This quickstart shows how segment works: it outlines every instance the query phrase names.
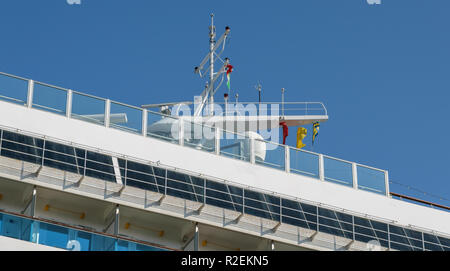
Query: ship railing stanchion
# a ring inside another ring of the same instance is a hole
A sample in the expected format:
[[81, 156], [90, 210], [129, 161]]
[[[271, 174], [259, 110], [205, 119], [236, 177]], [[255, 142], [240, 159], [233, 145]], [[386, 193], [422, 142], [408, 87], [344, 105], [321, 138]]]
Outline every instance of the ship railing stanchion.
[[46, 142], [45, 138], [44, 138], [42, 150], [42, 153], [41, 164], [34, 174], [37, 178], [42, 169], [44, 165], [45, 153]]
[[271, 229], [272, 233], [275, 233], [279, 227], [280, 225], [281, 227], [282, 221], [282, 209], [281, 204], [282, 206], [281, 198], [281, 196], [279, 201], [280, 211], [280, 219], [276, 225]]
[[391, 225], [387, 224], [387, 229], [388, 233], [387, 231], [388, 241], [388, 250], [391, 250], [391, 246], [390, 235], [390, 226]]
[[358, 189], [358, 180], [357, 169], [357, 165], [356, 163], [352, 163], [352, 173], [353, 187], [354, 189]]
[[242, 218], [245, 213], [245, 190], [246, 189], [242, 188], [242, 212], [231, 222], [235, 224], [239, 223], [240, 219]]
[[[125, 156], [124, 158], [125, 162], [124, 169], [124, 180], [122, 184], [122, 186], [118, 192], [117, 193], [118, 196], [121, 196], [123, 192], [126, 187], [127, 183], [127, 161], [128, 161]], [[120, 173], [120, 165], [119, 167], [119, 175]], [[121, 175], [120, 178], [122, 177]]]
[[128, 160], [126, 159], [125, 158], [125, 163], [124, 176], [125, 174], [124, 179], [124, 186], [128, 185], [127, 184], [127, 170], [128, 172], [127, 168], [128, 164]]
[[220, 155], [220, 145], [221, 133], [221, 129], [218, 127], [216, 127], [215, 130], [215, 154]]
[[289, 146], [286, 145], [284, 146], [285, 150], [285, 169], [286, 173], [290, 173], [290, 150]]
[[167, 194], [167, 169], [165, 169], [165, 178], [164, 193], [158, 201], [158, 205], [162, 205], [163, 201], [165, 198]]
[[110, 111], [111, 103], [110, 99], [106, 99], [105, 104], [105, 114], [104, 118], [105, 116], [104, 123], [105, 127], [110, 127]]
[[1, 130], [0, 137], [0, 155], [1, 153], [2, 146], [3, 140], [3, 130]]
[[322, 154], [319, 154], [319, 179], [322, 181], [326, 180], [324, 178], [324, 159]]
[[200, 206], [196, 211], [196, 212], [199, 216], [201, 212], [204, 207], [205, 207], [206, 203], [206, 179], [203, 179], [203, 202]]
[[179, 117], [179, 127], [178, 131], [179, 131], [178, 135], [179, 135], [178, 137], [179, 141], [179, 145], [182, 146], [184, 145], [184, 122], [182, 118], [183, 117]]
[[352, 214], [352, 239], [345, 247], [345, 249], [350, 250], [350, 249], [352, 245], [355, 241], [355, 228], [354, 217]]
[[34, 82], [33, 80], [28, 80], [28, 85], [27, 102], [27, 107], [30, 108], [32, 107], [33, 101]]
[[255, 139], [251, 137], [249, 138], [250, 142], [250, 163], [255, 164]]
[[320, 207], [316, 206], [316, 232], [312, 234], [309, 238], [310, 241], [313, 242], [315, 237], [316, 237], [319, 232], [319, 208]]
[[72, 110], [72, 103], [73, 91], [70, 89], [67, 90], [66, 109], [66, 117], [71, 118]]
[[142, 112], [142, 134], [145, 138], [147, 135], [148, 118], [148, 113], [147, 109], [143, 109]]
[[385, 171], [385, 190], [386, 196], [391, 197], [390, 193], [389, 184], [389, 178], [388, 171]]
[[79, 187], [84, 179], [86, 175], [87, 158], [87, 152], [89, 151], [85, 150], [84, 161], [83, 175], [80, 178], [75, 185], [75, 186]]
[[421, 239], [422, 243], [422, 250], [425, 251], [424, 237], [424, 233], [422, 231], [421, 236], [422, 241]]
[[282, 220], [283, 215], [282, 208], [282, 199], [280, 195], [280, 223], [283, 223], [283, 218]]

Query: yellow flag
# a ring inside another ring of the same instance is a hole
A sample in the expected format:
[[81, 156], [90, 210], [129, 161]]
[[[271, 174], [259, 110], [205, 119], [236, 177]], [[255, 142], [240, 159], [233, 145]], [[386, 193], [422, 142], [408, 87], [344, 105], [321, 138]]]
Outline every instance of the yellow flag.
[[297, 143], [296, 147], [300, 149], [306, 146], [307, 145], [303, 144], [302, 140], [306, 137], [307, 133], [307, 129], [303, 127], [299, 127], [297, 131]]

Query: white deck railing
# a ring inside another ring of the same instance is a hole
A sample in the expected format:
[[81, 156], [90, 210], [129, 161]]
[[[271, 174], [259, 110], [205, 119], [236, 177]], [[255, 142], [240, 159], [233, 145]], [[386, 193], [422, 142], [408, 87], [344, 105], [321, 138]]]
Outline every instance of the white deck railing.
[[[47, 84], [0, 72], [0, 99], [10, 102], [64, 116], [68, 118], [74, 118], [112, 128], [159, 139], [240, 160], [285, 171], [292, 174], [298, 174], [351, 187], [390, 196], [389, 191], [389, 180], [387, 171], [323, 155], [268, 141], [246, 137], [245, 135], [231, 132], [174, 116], [166, 115], [138, 107]], [[283, 103], [281, 116], [288, 112], [316, 115], [328, 115], [325, 106], [321, 103], [302, 102], [304, 103]], [[152, 131], [148, 127], [164, 119], [172, 121], [171, 134], [164, 134]], [[263, 143], [267, 148], [264, 161], [255, 155], [255, 144]], [[269, 108], [276, 103], [264, 103]], [[196, 133], [200, 130], [200, 138], [196, 137]]]

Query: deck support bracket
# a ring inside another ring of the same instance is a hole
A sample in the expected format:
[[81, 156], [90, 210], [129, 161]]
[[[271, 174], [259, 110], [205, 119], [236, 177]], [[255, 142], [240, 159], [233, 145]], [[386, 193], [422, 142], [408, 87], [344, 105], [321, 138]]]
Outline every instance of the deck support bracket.
[[162, 205], [164, 198], [165, 200], [166, 195], [162, 195], [161, 197], [157, 202], [158, 205]]
[[234, 224], [238, 224], [242, 217], [243, 217], [244, 213], [240, 213], [242, 214], [238, 214], [240, 215], [231, 222]]
[[201, 213], [201, 212], [205, 206], [205, 204], [202, 204], [196, 211], [196, 212], [199, 216]]
[[309, 238], [309, 239], [311, 242], [315, 240], [314, 239], [317, 235], [319, 232], [317, 231], [313, 233]]
[[40, 165], [34, 174], [35, 174], [36, 177], [40, 176], [39, 175], [39, 174], [43, 168], [43, 167], [44, 166]]
[[76, 187], [80, 187], [83, 180], [84, 180], [85, 176], [84, 175], [80, 177], [80, 178], [75, 184]]
[[272, 233], [275, 233], [281, 225], [281, 222], [279, 222], [271, 229]]

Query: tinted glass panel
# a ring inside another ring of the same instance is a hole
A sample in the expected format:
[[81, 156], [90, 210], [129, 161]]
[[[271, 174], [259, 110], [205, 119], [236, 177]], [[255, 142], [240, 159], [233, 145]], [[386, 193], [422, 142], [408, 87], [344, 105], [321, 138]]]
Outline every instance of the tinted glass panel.
[[92, 177], [101, 179], [113, 182], [116, 182], [115, 178], [114, 169], [112, 164], [112, 160], [111, 156], [109, 156], [89, 151], [87, 152], [86, 169], [86, 175]]
[[33, 163], [41, 164], [42, 151], [43, 145], [43, 140], [6, 131], [3, 131], [3, 137], [1, 149], [1, 155], [4, 156]]

